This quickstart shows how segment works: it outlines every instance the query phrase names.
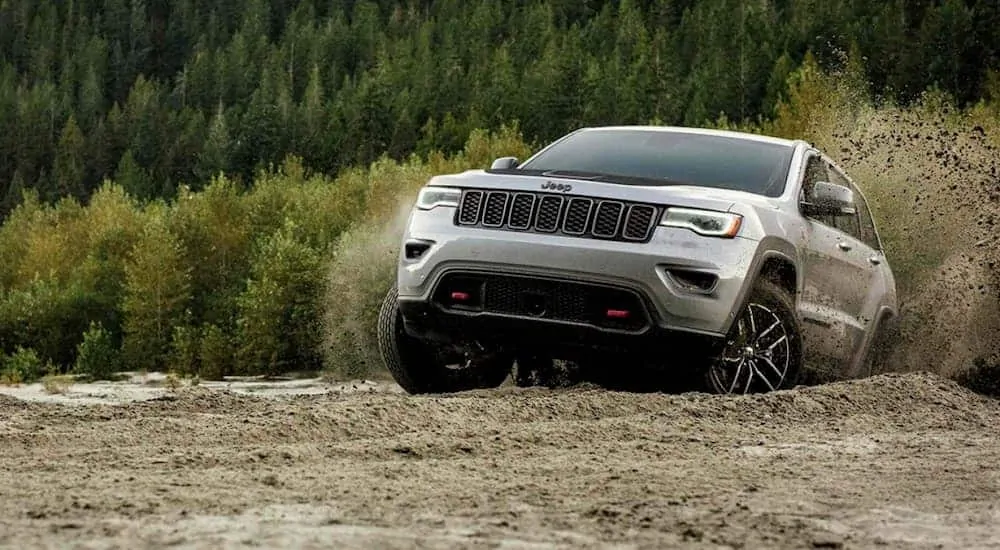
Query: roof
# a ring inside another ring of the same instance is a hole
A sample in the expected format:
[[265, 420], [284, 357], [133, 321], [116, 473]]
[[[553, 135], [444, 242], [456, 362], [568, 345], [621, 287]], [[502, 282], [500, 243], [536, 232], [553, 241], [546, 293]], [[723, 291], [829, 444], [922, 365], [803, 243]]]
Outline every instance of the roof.
[[668, 126], [636, 125], [628, 125], [624, 126], [583, 127], [580, 131], [592, 131], [596, 130], [607, 131], [632, 130], [681, 133], [726, 137], [793, 147], [804, 142], [800, 140], [791, 140], [746, 132], [700, 128]]

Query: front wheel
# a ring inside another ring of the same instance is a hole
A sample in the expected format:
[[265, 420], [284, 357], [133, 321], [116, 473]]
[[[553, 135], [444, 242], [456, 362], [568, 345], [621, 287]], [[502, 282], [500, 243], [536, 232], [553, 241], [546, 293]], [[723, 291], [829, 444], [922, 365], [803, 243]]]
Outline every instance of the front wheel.
[[803, 363], [801, 333], [792, 298], [789, 293], [769, 280], [758, 280], [752, 287], [747, 302], [740, 311], [720, 354], [711, 360], [707, 375], [709, 385], [714, 392], [722, 394], [742, 394], [764, 392], [790, 388], [798, 383]]
[[386, 295], [380, 308], [377, 332], [379, 350], [386, 367], [399, 385], [410, 394], [447, 393], [499, 387], [510, 373], [513, 365], [513, 358], [506, 354], [489, 352], [473, 344], [462, 346], [441, 345], [414, 338], [405, 332], [402, 315], [399, 310], [397, 289], [394, 285]]

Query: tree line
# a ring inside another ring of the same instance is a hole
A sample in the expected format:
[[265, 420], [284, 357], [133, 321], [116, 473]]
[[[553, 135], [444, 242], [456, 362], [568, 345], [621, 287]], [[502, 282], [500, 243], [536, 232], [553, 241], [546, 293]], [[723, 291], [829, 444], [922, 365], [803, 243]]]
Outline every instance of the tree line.
[[473, 128], [494, 129], [515, 119], [529, 141], [548, 140], [581, 125], [616, 123], [698, 124], [721, 117], [741, 121], [771, 116], [789, 77], [810, 51], [827, 70], [854, 58], [856, 74], [879, 99], [906, 102], [933, 85], [966, 104], [981, 97], [1000, 63], [1000, 4], [992, 0], [619, 0], [413, 0], [406, 2], [383, 0], [4, 0], [0, 8], [0, 217], [10, 211], [29, 187], [46, 201], [69, 195], [85, 202], [107, 177], [119, 182], [131, 195], [141, 198], [173, 197], [182, 183], [197, 189], [220, 171], [250, 183], [256, 170], [296, 153], [309, 168], [330, 174], [389, 155], [459, 150]]

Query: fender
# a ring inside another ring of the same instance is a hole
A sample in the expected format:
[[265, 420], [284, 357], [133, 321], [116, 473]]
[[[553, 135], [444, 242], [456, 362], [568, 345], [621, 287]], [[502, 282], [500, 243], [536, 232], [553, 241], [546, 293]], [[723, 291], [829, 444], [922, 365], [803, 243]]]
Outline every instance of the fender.
[[751, 288], [754, 283], [761, 275], [768, 260], [775, 258], [786, 262], [794, 266], [796, 279], [793, 300], [796, 304], [802, 285], [803, 274], [796, 259], [795, 247], [790, 242], [774, 237], [770, 237], [758, 242], [757, 252], [747, 272], [736, 302], [740, 306], [730, 311], [725, 329], [725, 335], [729, 332], [738, 313], [745, 305]]

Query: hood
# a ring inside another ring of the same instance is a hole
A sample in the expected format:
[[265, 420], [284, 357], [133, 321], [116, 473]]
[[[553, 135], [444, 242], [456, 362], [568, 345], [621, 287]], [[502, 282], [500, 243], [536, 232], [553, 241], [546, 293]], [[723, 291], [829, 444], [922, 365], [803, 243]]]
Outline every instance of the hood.
[[[483, 170], [471, 170], [457, 174], [434, 176], [427, 185], [471, 188], [542, 192], [575, 196], [582, 196], [649, 203], [667, 206], [698, 208], [720, 211], [729, 211], [736, 203], [766, 203], [767, 198], [740, 191], [685, 185], [648, 185], [615, 183], [562, 177], [489, 173]], [[562, 191], [543, 189], [543, 185], [549, 182], [565, 186]]]

